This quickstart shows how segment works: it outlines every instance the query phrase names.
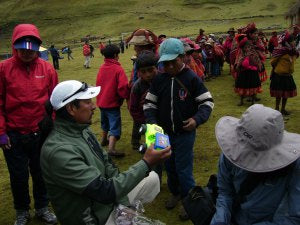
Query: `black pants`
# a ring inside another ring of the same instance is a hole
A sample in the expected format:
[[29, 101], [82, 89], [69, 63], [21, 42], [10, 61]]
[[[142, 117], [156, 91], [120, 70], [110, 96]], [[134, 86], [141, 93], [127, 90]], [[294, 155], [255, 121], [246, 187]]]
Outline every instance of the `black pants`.
[[3, 150], [5, 158], [8, 168], [10, 176], [10, 180], [11, 188], [14, 200], [14, 208], [17, 210], [28, 210], [30, 204], [29, 187], [28, 183], [29, 179], [29, 171], [32, 177], [33, 189], [34, 205], [35, 209], [39, 209], [43, 208], [47, 206], [49, 202], [44, 182], [42, 176], [40, 165], [40, 150], [39, 145], [40, 133], [34, 133], [23, 135], [15, 131], [9, 131], [8, 134], [12, 145], [11, 149]]
[[52, 57], [53, 61], [53, 65], [55, 69], [59, 69], [59, 59], [56, 57]]
[[140, 126], [141, 128], [141, 123], [134, 121], [133, 122], [132, 132], [131, 143], [134, 148], [138, 148], [140, 145], [141, 134], [139, 132]]

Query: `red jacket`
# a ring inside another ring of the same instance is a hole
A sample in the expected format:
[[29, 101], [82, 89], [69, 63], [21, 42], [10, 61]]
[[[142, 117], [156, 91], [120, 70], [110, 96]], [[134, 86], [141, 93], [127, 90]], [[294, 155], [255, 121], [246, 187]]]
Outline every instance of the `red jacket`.
[[84, 44], [86, 45], [83, 45], [83, 55], [85, 56], [89, 56], [91, 53], [90, 46], [88, 44]]
[[111, 108], [120, 107], [122, 104], [124, 99], [128, 99], [130, 93], [128, 84], [128, 80], [123, 68], [119, 62], [113, 59], [104, 59], [104, 64], [102, 64], [97, 75], [96, 86], [101, 86], [101, 90], [99, 95], [97, 97], [97, 106], [101, 108]]
[[[29, 64], [24, 64], [17, 56], [16, 51], [13, 47], [13, 57], [1, 62], [0, 65], [0, 136], [10, 130], [14, 130], [24, 134], [36, 131], [38, 130], [38, 122], [43, 118], [45, 110], [44, 107], [45, 102], [50, 98], [52, 91], [58, 82], [57, 74], [52, 65], [38, 57]], [[28, 24], [22, 24], [17, 26], [14, 30], [12, 38], [12, 44], [19, 38], [25, 36], [33, 36], [41, 40], [38, 31], [35, 26]]]

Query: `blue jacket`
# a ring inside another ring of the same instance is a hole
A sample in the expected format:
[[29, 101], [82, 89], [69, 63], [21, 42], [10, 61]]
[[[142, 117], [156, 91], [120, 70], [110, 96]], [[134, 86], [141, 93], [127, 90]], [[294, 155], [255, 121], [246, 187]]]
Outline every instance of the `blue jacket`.
[[241, 184], [246, 177], [248, 172], [235, 166], [222, 154], [219, 162], [218, 183], [219, 193], [216, 205], [216, 212], [211, 222], [211, 225], [217, 224], [222, 225], [229, 225], [232, 217], [234, 217], [236, 222], [240, 225], [293, 225], [300, 224], [300, 158], [296, 161], [295, 166], [288, 176], [272, 179], [272, 183], [267, 181], [259, 185], [246, 197], [246, 201], [241, 204], [241, 209], [236, 212], [230, 212], [236, 191], [237, 193]]
[[[191, 70], [185, 67], [180, 73], [176, 75], [176, 79], [171, 75], [166, 73], [158, 74], [154, 79], [147, 94], [143, 108], [146, 118], [146, 122], [159, 124], [168, 134], [184, 132], [183, 128], [183, 121], [191, 118], [195, 119], [197, 126], [207, 121], [210, 115], [214, 105], [212, 97], [210, 93], [206, 88], [199, 77]], [[177, 78], [181, 83], [181, 84], [176, 80]]]

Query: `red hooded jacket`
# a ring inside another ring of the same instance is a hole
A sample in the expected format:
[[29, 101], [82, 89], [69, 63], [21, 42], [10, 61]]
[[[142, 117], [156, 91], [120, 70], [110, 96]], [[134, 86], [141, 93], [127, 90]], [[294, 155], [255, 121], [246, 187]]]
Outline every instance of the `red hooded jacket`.
[[101, 86], [101, 90], [99, 95], [97, 97], [97, 106], [101, 108], [111, 108], [120, 107], [122, 104], [124, 99], [128, 99], [130, 94], [129, 90], [128, 81], [127, 77], [124, 71], [119, 62], [113, 59], [104, 59], [104, 64], [100, 68], [98, 73], [96, 82], [96, 86]]
[[[37, 131], [38, 129], [38, 122], [43, 118], [45, 110], [44, 107], [45, 102], [50, 98], [52, 91], [58, 82], [58, 77], [56, 72], [51, 64], [38, 57], [29, 63], [23, 63], [18, 57], [16, 51], [13, 46], [13, 57], [3, 61], [0, 64], [0, 136], [10, 130], [14, 130], [24, 134]], [[12, 45], [18, 39], [25, 36], [32, 36], [41, 41], [41, 40], [38, 30], [34, 25], [28, 24], [20, 24], [14, 28], [12, 39]]]

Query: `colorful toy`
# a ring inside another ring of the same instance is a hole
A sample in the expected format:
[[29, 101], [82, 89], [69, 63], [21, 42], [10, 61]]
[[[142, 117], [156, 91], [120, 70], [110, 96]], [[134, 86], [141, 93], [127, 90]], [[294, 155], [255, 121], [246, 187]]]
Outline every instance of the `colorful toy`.
[[168, 135], [165, 135], [163, 129], [159, 126], [155, 124], [142, 124], [140, 129], [139, 132], [141, 134], [145, 134], [145, 143], [140, 146], [139, 151], [143, 153], [144, 152], [145, 152], [148, 147], [152, 144], [154, 144], [154, 149], [157, 150], [161, 150], [165, 148], [170, 145], [169, 139]]

